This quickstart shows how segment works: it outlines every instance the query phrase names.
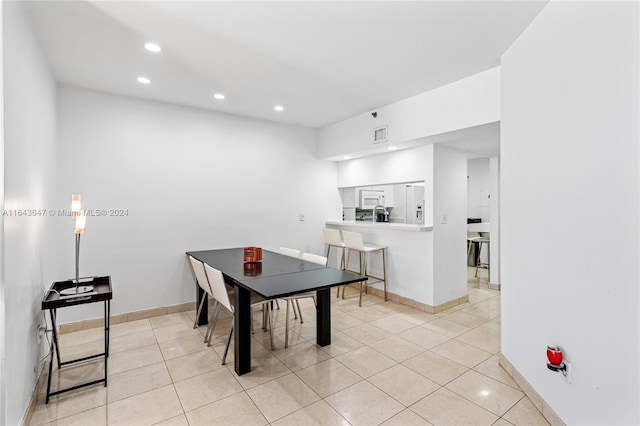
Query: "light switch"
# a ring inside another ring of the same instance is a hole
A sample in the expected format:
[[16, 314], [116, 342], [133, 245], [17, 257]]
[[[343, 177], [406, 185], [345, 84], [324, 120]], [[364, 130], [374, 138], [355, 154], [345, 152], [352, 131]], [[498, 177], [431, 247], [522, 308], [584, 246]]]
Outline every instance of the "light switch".
[[299, 221], [301, 221], [301, 222], [305, 220], [305, 218], [304, 213], [300, 212], [299, 215]]
[[441, 224], [446, 224], [448, 223], [448, 219], [447, 215], [443, 215], [441, 218]]

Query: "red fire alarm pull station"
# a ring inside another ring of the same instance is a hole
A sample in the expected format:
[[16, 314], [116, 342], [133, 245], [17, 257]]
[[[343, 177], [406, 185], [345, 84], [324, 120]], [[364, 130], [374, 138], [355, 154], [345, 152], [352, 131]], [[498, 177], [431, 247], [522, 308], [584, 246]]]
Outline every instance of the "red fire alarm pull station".
[[560, 347], [556, 346], [547, 346], [547, 352], [546, 350], [547, 360], [547, 368], [552, 371], [557, 372], [561, 372], [568, 383], [571, 383], [571, 365], [565, 358], [563, 351]]
[[[549, 368], [555, 371], [560, 367], [564, 365], [563, 362], [563, 352], [559, 347], [555, 346], [547, 346], [547, 353], [546, 351], [548, 363]], [[557, 368], [551, 368], [555, 366]]]

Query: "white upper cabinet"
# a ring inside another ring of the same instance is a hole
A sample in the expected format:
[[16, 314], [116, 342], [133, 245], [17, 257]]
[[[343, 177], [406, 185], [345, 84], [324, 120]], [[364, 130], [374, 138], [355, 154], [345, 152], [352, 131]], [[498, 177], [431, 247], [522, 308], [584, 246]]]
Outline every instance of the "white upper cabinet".
[[343, 208], [355, 208], [359, 206], [359, 191], [357, 191], [355, 187], [349, 187], [345, 188], [341, 188], [341, 192], [343, 204]]
[[394, 207], [394, 190], [393, 185], [384, 185], [382, 187], [384, 194], [384, 203], [385, 207]]

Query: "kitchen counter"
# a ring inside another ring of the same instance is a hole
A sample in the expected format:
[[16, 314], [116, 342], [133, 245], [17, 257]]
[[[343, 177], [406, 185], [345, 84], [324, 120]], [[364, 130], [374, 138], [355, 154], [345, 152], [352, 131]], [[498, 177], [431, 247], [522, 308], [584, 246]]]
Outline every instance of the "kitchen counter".
[[433, 226], [424, 225], [410, 224], [387, 222], [352, 221], [326, 221], [326, 225], [355, 227], [362, 228], [369, 228], [393, 230], [408, 231], [418, 232], [431, 231], [433, 230]]
[[[388, 222], [378, 223], [359, 221], [326, 221], [326, 228], [362, 233], [363, 241], [387, 247], [387, 288], [392, 300], [410, 300], [424, 304], [433, 305], [433, 297], [429, 295], [433, 287], [434, 266], [433, 261], [434, 256], [433, 247], [434, 232], [432, 226]], [[382, 267], [383, 263], [381, 250], [367, 254], [369, 258], [367, 268], [371, 275], [380, 277], [383, 273]], [[332, 250], [328, 266], [339, 267], [341, 250]], [[351, 255], [350, 260], [350, 265], [348, 269], [359, 271], [359, 255]], [[374, 280], [371, 284], [377, 291], [382, 291], [382, 284]]]
[[467, 225], [467, 228], [468, 232], [490, 232], [490, 223], [488, 222], [483, 222], [479, 223], [472, 223]]

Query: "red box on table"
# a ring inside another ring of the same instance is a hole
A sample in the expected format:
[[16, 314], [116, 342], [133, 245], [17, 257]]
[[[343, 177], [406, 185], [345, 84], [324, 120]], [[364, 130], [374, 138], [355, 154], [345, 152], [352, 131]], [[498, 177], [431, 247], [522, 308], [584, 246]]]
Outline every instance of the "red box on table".
[[243, 249], [244, 257], [244, 262], [248, 263], [261, 262], [262, 260], [262, 248], [258, 247], [247, 247]]

